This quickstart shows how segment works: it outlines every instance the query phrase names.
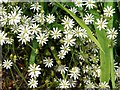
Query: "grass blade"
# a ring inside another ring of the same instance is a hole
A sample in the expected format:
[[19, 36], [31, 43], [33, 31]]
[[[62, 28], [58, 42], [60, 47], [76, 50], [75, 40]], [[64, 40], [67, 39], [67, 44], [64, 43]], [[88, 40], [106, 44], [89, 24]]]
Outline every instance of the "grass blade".
[[56, 3], [60, 8], [64, 10], [72, 16], [81, 27], [86, 29], [87, 31], [88, 36], [89, 36], [96, 45], [104, 52], [99, 42], [98, 41], [93, 35], [91, 31], [88, 27], [84, 22], [85, 21], [83, 21], [79, 18], [73, 13], [59, 3], [57, 1]]

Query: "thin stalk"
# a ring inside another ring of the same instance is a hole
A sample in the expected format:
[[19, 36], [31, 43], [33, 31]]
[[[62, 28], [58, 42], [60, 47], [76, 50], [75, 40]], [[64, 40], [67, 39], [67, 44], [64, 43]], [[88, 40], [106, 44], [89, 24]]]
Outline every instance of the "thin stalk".
[[23, 75], [20, 71], [18, 67], [17, 68], [16, 64], [14, 64], [15, 69], [20, 76], [26, 84], [27, 85], [28, 85], [26, 80], [25, 79]]
[[16, 81], [12, 71], [12, 69], [10, 69], [10, 72], [14, 81], [16, 88], [17, 90], [18, 87], [16, 83]]
[[61, 62], [57, 55], [57, 51], [56, 51], [55, 47], [50, 45], [51, 46], [50, 49], [58, 65], [62, 64], [61, 63]]
[[31, 49], [35, 51], [35, 50], [28, 42], [27, 44]]

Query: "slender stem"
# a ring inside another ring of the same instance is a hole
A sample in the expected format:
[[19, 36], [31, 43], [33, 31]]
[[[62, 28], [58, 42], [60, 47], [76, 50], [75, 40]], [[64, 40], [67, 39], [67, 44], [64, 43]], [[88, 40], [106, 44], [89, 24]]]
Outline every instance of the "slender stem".
[[15, 63], [14, 66], [16, 69], [16, 70], [23, 80], [26, 84], [27, 85], [28, 85], [26, 80], [25, 79], [23, 75], [20, 71], [18, 67], [17, 67]]
[[35, 51], [35, 50], [28, 42], [27, 44], [31, 49]]
[[10, 72], [14, 81], [16, 88], [17, 90], [18, 87], [16, 83], [16, 81], [12, 71], [12, 69], [10, 69]]

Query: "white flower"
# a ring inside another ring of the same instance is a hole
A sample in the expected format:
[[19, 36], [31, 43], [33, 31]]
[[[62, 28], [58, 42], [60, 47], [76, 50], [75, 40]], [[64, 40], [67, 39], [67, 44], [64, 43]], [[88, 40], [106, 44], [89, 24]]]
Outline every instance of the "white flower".
[[8, 21], [8, 17], [7, 13], [3, 13], [5, 14], [0, 15], [0, 25], [2, 26], [6, 25], [6, 24]]
[[78, 82], [72, 79], [69, 79], [70, 88], [72, 88], [76, 86], [76, 82]]
[[[3, 4], [0, 8], [0, 25], [4, 26], [8, 20], [8, 18], [6, 17], [8, 17], [5, 7], [3, 7]], [[3, 22], [4, 22], [4, 23], [3, 24]], [[2, 24], [1, 25], [1, 23], [2, 23]]]
[[53, 59], [49, 58], [51, 57], [46, 58], [45, 56], [45, 60], [44, 58], [43, 63], [46, 65], [44, 66], [49, 68], [53, 66]]
[[42, 24], [40, 25], [43, 25], [45, 21], [45, 17], [43, 13], [38, 13], [40, 14], [37, 13], [34, 17], [33, 19], [37, 22]]
[[74, 36], [77, 37], [84, 38], [88, 37], [88, 36], [85, 29], [81, 29], [83, 28], [77, 26], [73, 31], [74, 32]]
[[86, 6], [89, 10], [92, 9], [94, 9], [92, 8], [96, 5], [94, 5], [95, 1], [93, 0], [87, 0], [85, 4]]
[[38, 84], [38, 80], [36, 80], [33, 78], [32, 78], [28, 81], [28, 86], [29, 84], [30, 88], [36, 88]]
[[[92, 65], [88, 67], [88, 69], [92, 76], [96, 77], [100, 77], [100, 67], [99, 67], [97, 63], [97, 65], [93, 64]], [[92, 67], [91, 68], [91, 66], [92, 66]]]
[[39, 28], [39, 24], [38, 26], [35, 22], [35, 24], [32, 24], [31, 31], [32, 35], [34, 34], [37, 35], [40, 31], [41, 33], [41, 28]]
[[[26, 25], [30, 26], [34, 23], [33, 22], [32, 18], [24, 15], [22, 16], [21, 17], [21, 21], [25, 27]], [[19, 27], [22, 26], [21, 24]]]
[[116, 70], [115, 71], [117, 78], [120, 78], [120, 67]]
[[63, 27], [67, 29], [72, 29], [74, 25], [74, 23], [73, 19], [71, 19], [67, 16], [65, 16], [63, 20], [62, 18], [62, 22], [64, 23], [61, 23], [65, 26]]
[[61, 74], [63, 73], [66, 74], [64, 73], [68, 71], [68, 67], [65, 66], [65, 65], [59, 65], [57, 69], [58, 72], [61, 72]]
[[100, 77], [100, 67], [96, 70], [97, 73], [97, 77]]
[[59, 87], [62, 88], [69, 88], [70, 83], [69, 82], [69, 81], [64, 80], [60, 80], [60, 82]]
[[12, 44], [12, 43], [14, 40], [15, 39], [9, 38], [6, 40], [7, 45], [8, 44]]
[[71, 73], [67, 75], [71, 75], [70, 76], [71, 79], [73, 76], [74, 80], [78, 79], [78, 76], [80, 76], [79, 72], [80, 74], [80, 69], [77, 67], [73, 67], [69, 72]]
[[52, 38], [56, 39], [61, 37], [61, 32], [60, 34], [61, 30], [58, 30], [58, 26], [57, 28], [53, 28], [53, 32], [52, 30], [51, 33]]
[[106, 28], [108, 23], [106, 19], [102, 20], [104, 19], [102, 18], [99, 20], [98, 18], [96, 23], [98, 26], [96, 27], [100, 30], [105, 29]]
[[112, 9], [112, 6], [108, 6], [105, 8], [104, 8], [103, 12], [104, 10], [104, 14], [106, 17], [110, 17], [114, 15], [112, 14], [115, 13], [115, 9]]
[[36, 41], [40, 43], [39, 44], [43, 46], [45, 43], [46, 45], [46, 43], [48, 40], [48, 36], [44, 33], [39, 33], [36, 38], [38, 40]]
[[0, 11], [0, 15], [8, 14], [6, 12], [7, 9], [2, 5], [1, 4]]
[[26, 35], [30, 35], [31, 33], [31, 27], [28, 25], [20, 25], [19, 28], [18, 32], [20, 32], [22, 34]]
[[88, 12], [83, 19], [84, 20], [86, 24], [92, 24], [94, 21], [94, 16], [92, 14], [88, 14]]
[[108, 84], [109, 83], [103, 82], [102, 81], [99, 85], [100, 88], [110, 88]]
[[71, 46], [75, 45], [75, 39], [76, 41], [75, 37], [74, 40], [72, 35], [65, 35], [64, 39], [63, 43], [64, 41], [64, 45]]
[[68, 53], [69, 50], [70, 52], [70, 47], [65, 45], [62, 45], [62, 47], [60, 47], [61, 51], [62, 54], [63, 52], [65, 56], [67, 52]]
[[111, 28], [113, 29], [108, 29], [107, 32], [107, 38], [111, 39], [115, 39], [116, 38], [118, 33], [116, 29], [115, 31], [115, 28]]
[[40, 6], [38, 2], [33, 4], [32, 4], [30, 9], [33, 9], [34, 13], [36, 9], [37, 13], [41, 8], [41, 4]]
[[94, 84], [92, 83], [94, 82], [89, 82], [91, 83], [86, 83], [88, 84], [84, 87], [87, 89], [88, 88], [92, 88], [92, 90], [94, 90], [94, 88], [96, 88]]
[[30, 78], [35, 78], [39, 76], [40, 73], [41, 75], [40, 69], [41, 71], [40, 65], [36, 65], [34, 62], [33, 66], [31, 63], [30, 66], [27, 68], [29, 68], [28, 72], [30, 73], [28, 75], [32, 77]]
[[11, 31], [16, 34], [18, 33], [18, 30], [19, 26], [17, 25], [12, 25], [14, 26], [10, 27]]
[[59, 58], [60, 59], [66, 58], [65, 57], [66, 54], [60, 51], [59, 50], [59, 54], [57, 55]]
[[19, 23], [21, 18], [21, 14], [19, 10], [18, 13], [15, 9], [14, 11], [11, 11], [11, 13], [8, 13], [9, 24], [12, 25]]
[[77, 8], [73, 7], [72, 6], [69, 10], [75, 14], [77, 12]]
[[6, 34], [5, 32], [0, 30], [0, 45], [2, 46], [4, 43], [5, 45], [5, 41], [9, 38], [5, 37], [7, 36], [7, 32]]
[[4, 2], [7, 3], [9, 1], [7, 0], [0, 0], [0, 3]]
[[87, 72], [85, 73], [87, 73], [93, 68], [91, 66], [87, 65], [88, 66], [83, 66], [83, 73]]
[[69, 29], [64, 29], [64, 32], [62, 32], [66, 35], [74, 35], [73, 30]]
[[29, 34], [20, 33], [20, 35], [19, 33], [17, 37], [19, 40], [18, 39], [19, 43], [21, 40], [23, 45], [25, 43], [26, 45], [26, 42], [30, 42], [31, 36], [30, 38]]
[[55, 20], [55, 16], [52, 15], [54, 14], [49, 15], [51, 14], [47, 15], [46, 19], [49, 24], [53, 23]]
[[75, 0], [74, 2], [77, 7], [81, 7], [85, 4], [83, 4], [83, 0]]
[[13, 63], [13, 62], [10, 61], [12, 60], [4, 60], [3, 63], [3, 67], [7, 69], [10, 69]]

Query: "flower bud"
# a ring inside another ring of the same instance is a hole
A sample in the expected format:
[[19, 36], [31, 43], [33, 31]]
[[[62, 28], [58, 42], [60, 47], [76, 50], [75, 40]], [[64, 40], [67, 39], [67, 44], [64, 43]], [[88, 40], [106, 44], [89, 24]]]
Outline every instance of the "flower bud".
[[11, 61], [13, 57], [13, 54], [11, 54], [10, 57]]

